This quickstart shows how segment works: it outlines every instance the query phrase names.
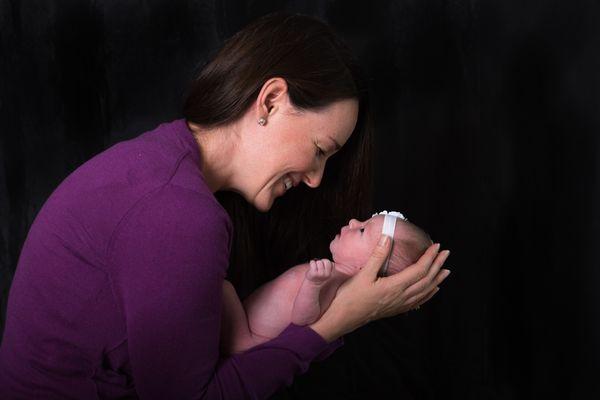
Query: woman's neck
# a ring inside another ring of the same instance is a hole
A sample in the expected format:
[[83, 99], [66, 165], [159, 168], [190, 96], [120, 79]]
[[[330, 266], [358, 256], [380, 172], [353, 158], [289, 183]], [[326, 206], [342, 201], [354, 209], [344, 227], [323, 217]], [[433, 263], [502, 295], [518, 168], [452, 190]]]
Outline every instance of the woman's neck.
[[189, 130], [191, 131], [195, 139], [199, 149], [202, 174], [207, 184], [213, 193], [222, 190], [230, 190], [232, 185], [231, 182], [231, 177], [235, 168], [234, 146], [232, 144], [231, 128], [221, 128], [210, 131], [202, 128], [194, 123], [187, 122]]

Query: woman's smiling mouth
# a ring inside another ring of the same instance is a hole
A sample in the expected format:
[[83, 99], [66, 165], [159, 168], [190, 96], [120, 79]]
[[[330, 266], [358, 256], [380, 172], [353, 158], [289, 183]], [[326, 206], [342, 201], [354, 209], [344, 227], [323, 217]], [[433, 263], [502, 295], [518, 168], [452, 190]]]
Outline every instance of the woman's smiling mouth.
[[290, 189], [293, 185], [293, 181], [287, 174], [284, 178], [284, 186], [286, 190], [286, 191]]

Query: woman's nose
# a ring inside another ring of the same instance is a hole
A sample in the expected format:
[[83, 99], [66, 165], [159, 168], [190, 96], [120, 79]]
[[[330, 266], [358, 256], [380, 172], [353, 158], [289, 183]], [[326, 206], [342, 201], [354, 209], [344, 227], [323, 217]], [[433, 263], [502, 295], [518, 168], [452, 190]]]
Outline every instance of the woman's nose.
[[321, 167], [316, 171], [311, 171], [310, 173], [306, 174], [303, 180], [306, 185], [312, 188], [315, 188], [319, 186], [321, 182], [324, 171], [324, 165]]

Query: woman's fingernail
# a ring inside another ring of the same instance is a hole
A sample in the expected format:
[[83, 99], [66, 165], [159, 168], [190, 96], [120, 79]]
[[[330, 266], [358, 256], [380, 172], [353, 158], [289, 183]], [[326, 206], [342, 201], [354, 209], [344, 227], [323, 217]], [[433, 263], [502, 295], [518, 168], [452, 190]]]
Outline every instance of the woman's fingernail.
[[389, 236], [385, 235], [382, 235], [381, 239], [380, 237], [379, 245], [383, 246], [387, 244], [389, 240]]

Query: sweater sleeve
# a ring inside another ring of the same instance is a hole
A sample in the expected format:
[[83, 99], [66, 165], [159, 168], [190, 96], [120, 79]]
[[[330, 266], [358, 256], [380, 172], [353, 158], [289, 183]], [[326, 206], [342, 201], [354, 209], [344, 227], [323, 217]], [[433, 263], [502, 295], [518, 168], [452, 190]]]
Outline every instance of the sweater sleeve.
[[323, 360], [344, 343], [342, 337], [328, 344], [321, 336], [309, 327], [291, 324], [277, 337], [243, 353], [220, 358], [219, 347], [222, 307], [222, 284], [228, 264], [232, 228], [227, 216], [214, 199], [175, 185], [167, 185], [147, 195], [133, 206], [118, 225], [108, 246], [108, 259], [114, 272], [113, 281], [114, 290], [126, 321], [128, 348], [135, 389], [141, 399], [266, 399], [284, 384], [290, 385], [295, 375], [303, 373], [308, 369], [310, 362]]

